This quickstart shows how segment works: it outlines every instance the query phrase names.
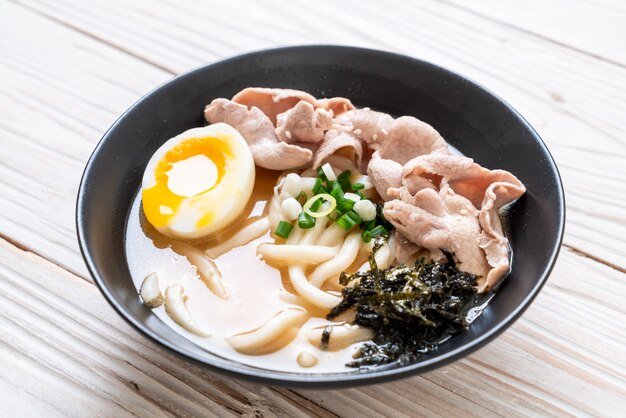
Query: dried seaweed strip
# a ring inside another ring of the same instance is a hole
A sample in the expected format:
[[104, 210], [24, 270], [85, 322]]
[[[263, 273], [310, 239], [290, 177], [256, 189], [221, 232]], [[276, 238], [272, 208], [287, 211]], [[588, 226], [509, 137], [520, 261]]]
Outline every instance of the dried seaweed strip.
[[438, 344], [455, 334], [466, 329], [469, 325], [466, 319], [468, 310], [477, 303], [477, 276], [458, 270], [452, 254], [446, 253], [447, 262], [440, 263], [420, 258], [414, 266], [399, 265], [383, 270], [379, 269], [374, 258], [375, 253], [382, 244], [382, 239], [375, 243], [374, 250], [369, 260], [370, 271], [351, 274], [342, 274], [339, 281], [344, 285], [354, 282], [352, 286], [343, 288], [343, 301], [327, 315], [327, 319], [331, 320], [350, 308], [356, 308], [356, 315], [353, 324], [371, 328], [374, 332], [374, 339], [370, 342], [363, 344], [354, 355], [354, 360], [346, 365], [350, 367], [366, 367], [394, 363], [405, 364], [415, 361], [419, 356], [436, 348]]

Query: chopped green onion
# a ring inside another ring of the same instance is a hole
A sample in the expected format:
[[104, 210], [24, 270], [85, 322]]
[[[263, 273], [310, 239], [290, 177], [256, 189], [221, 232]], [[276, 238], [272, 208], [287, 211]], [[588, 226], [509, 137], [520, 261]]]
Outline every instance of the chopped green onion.
[[288, 222], [284, 221], [280, 221], [275, 231], [275, 235], [276, 235], [283, 238], [287, 238], [293, 228], [293, 225]]
[[353, 207], [355, 203], [353, 200], [343, 198], [345, 199], [341, 200], [340, 202], [338, 198], [339, 202], [337, 206], [337, 209], [342, 213], [352, 210]]
[[298, 217], [298, 226], [302, 229], [309, 229], [315, 226], [316, 220], [316, 219], [309, 215], [305, 212], [301, 212], [299, 216]]
[[339, 186], [337, 182], [338, 187], [332, 189], [330, 193], [338, 202], [342, 202], [347, 199], [345, 199], [344, 193], [340, 186]]
[[351, 190], [351, 184], [349, 180], [351, 173], [351, 171], [347, 170], [343, 172], [337, 177], [337, 180], [344, 190], [344, 191], [348, 191]]
[[372, 238], [371, 232], [367, 230], [364, 230], [361, 235], [362, 240], [366, 243], [370, 242]]
[[376, 219], [377, 215], [377, 209], [374, 203], [367, 199], [362, 199], [354, 205], [353, 209], [362, 219], [367, 221], [371, 220]]
[[347, 217], [348, 216], [353, 220], [354, 220], [356, 224], [359, 224], [363, 222], [362, 218], [355, 212], [351, 210], [346, 213]]
[[365, 199], [366, 198], [364, 194], [362, 192], [358, 191], [356, 191], [356, 193], [361, 199]]
[[345, 199], [349, 199], [355, 202], [362, 200], [357, 194], [350, 192], [344, 193], [344, 195]]
[[329, 219], [333, 221], [335, 221], [343, 214], [337, 210], [335, 210], [329, 214]]
[[353, 183], [351, 187], [353, 191], [358, 191], [364, 189], [365, 185], [362, 183]]
[[349, 170], [344, 170], [337, 178], [338, 180], [342, 179], [349, 178], [351, 174], [351, 171]]
[[323, 181], [324, 180], [318, 177], [315, 181], [312, 191], [313, 195], [315, 195], [319, 193], [322, 188]]
[[[303, 207], [303, 211], [314, 218], [322, 217], [328, 215], [336, 208], [337, 204], [336, 199], [331, 195], [324, 193], [322, 194], [318, 194], [312, 197], [305, 203]], [[323, 205], [320, 212], [311, 211], [312, 206], [319, 200], [322, 199], [329, 203], [328, 207], [323, 207], [326, 205]]]
[[306, 193], [303, 191], [301, 191], [298, 195], [296, 199], [302, 206], [306, 202], [308, 198]]
[[331, 192], [334, 190], [342, 190], [340, 183], [338, 181], [334, 180], [335, 181], [328, 181], [327, 183], [327, 187]]
[[377, 226], [369, 231], [372, 237], [375, 237], [381, 235], [387, 235], [387, 231], [384, 226], [380, 225]]
[[322, 167], [319, 167], [317, 170], [317, 172], [318, 178], [322, 179], [324, 181], [328, 180], [327, 179], [327, 178]]
[[348, 231], [356, 225], [358, 223], [349, 216], [350, 211], [340, 217], [337, 221], [338, 225], [343, 229], [347, 231]]
[[314, 212], [316, 212], [319, 210], [323, 203], [323, 199], [318, 199], [311, 205], [310, 210]]
[[328, 162], [321, 167], [325, 175], [328, 180], [337, 180], [337, 178], [332, 167]]
[[362, 227], [363, 229], [368, 231], [372, 229], [376, 226], [376, 219], [374, 219], [372, 220], [363, 222]]

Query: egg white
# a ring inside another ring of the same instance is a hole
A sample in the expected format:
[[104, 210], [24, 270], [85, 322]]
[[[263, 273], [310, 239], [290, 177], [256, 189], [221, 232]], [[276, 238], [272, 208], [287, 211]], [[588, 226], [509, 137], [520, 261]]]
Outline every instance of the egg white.
[[[152, 156], [146, 167], [142, 182], [142, 203], [147, 220], [162, 234], [176, 238], [193, 239], [207, 236], [227, 226], [241, 215], [251, 195], [255, 179], [255, 167], [253, 157], [247, 144], [239, 132], [229, 125], [222, 123], [217, 123], [206, 127], [190, 129], [165, 142]], [[221, 178], [215, 182], [215, 178], [206, 179], [213, 174], [199, 168], [194, 172], [193, 167], [206, 167], [208, 162], [197, 159], [184, 170], [175, 169], [172, 173], [177, 175], [176, 181], [166, 181], [167, 175], [177, 163], [198, 155], [205, 155], [209, 158], [218, 156], [221, 162], [214, 161], [221, 169]], [[210, 187], [193, 196], [188, 196], [188, 190], [194, 190], [194, 184], [184, 184], [185, 181], [202, 183], [200, 190]], [[174, 161], [182, 148], [188, 153], [184, 159]], [[203, 178], [195, 177], [204, 174]], [[210, 150], [204, 154], [202, 150]]]

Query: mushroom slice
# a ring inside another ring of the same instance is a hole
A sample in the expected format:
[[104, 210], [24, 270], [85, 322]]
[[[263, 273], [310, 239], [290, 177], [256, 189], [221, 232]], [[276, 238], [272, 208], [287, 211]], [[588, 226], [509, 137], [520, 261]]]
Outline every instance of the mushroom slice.
[[192, 265], [196, 267], [198, 273], [200, 278], [210, 291], [220, 298], [225, 300], [229, 298], [225, 287], [222, 281], [222, 277], [214, 261], [206, 254], [202, 251], [190, 245], [181, 243], [178, 243], [173, 246], [174, 250], [187, 258]]
[[226, 337], [225, 340], [237, 351], [243, 354], [253, 355], [266, 354], [276, 351], [288, 344], [297, 334], [299, 327], [307, 320], [307, 314], [305, 310], [294, 308], [289, 308], [280, 312], [260, 327], [255, 330]]
[[145, 277], [140, 288], [140, 295], [143, 302], [147, 307], [152, 308], [160, 307], [163, 303], [164, 299], [159, 286], [159, 280], [157, 274], [153, 272]]
[[186, 330], [196, 335], [203, 337], [208, 337], [210, 334], [195, 322], [190, 313], [186, 304], [186, 298], [184, 295], [184, 288], [182, 284], [178, 283], [175, 283], [167, 287], [165, 293], [164, 308], [169, 317], [180, 326]]
[[[322, 350], [331, 351], [336, 351], [344, 348], [354, 343], [371, 340], [374, 335], [371, 329], [354, 325], [344, 324], [342, 325], [331, 325], [313, 328], [305, 331], [305, 335], [311, 344]], [[327, 341], [322, 340], [327, 333]]]

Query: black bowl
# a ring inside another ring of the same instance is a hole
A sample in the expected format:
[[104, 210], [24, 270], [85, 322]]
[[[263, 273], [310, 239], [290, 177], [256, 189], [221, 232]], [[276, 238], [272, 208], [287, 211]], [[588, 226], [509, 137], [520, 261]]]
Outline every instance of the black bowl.
[[[98, 144], [85, 169], [77, 200], [77, 228], [80, 247], [89, 270], [107, 300], [121, 316], [146, 336], [199, 365], [265, 383], [327, 387], [379, 382], [427, 371], [460, 358], [483, 346], [511, 325], [531, 303], [546, 280], [557, 258], [563, 233], [565, 216], [564, 197], [558, 170], [547, 148], [532, 127], [508, 104], [476, 83], [440, 67], [413, 58], [385, 52], [358, 48], [331, 46], [301, 46], [253, 52], [199, 68], [177, 77], [143, 97], [117, 120]], [[412, 115], [433, 125], [453, 146], [485, 167], [505, 169], [515, 174], [529, 190], [513, 207], [509, 214], [511, 243], [514, 254], [512, 271], [484, 312], [465, 333], [456, 336], [414, 364], [391, 369], [358, 373], [305, 375], [270, 371], [241, 364], [209, 353], [181, 336], [164, 324], [141, 303], [131, 279], [124, 252], [124, 230], [131, 203], [139, 188], [145, 166], [153, 152], [166, 140], [187, 129], [204, 125], [203, 108], [215, 97], [228, 97], [247, 86], [285, 87], [305, 90], [318, 97], [345, 96], [357, 104], [397, 115]]]

